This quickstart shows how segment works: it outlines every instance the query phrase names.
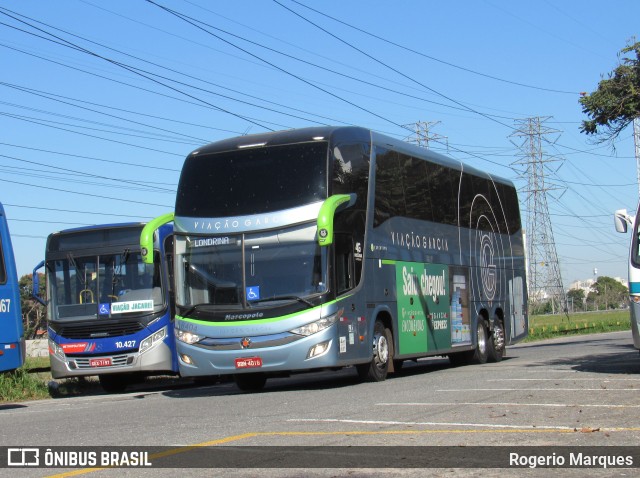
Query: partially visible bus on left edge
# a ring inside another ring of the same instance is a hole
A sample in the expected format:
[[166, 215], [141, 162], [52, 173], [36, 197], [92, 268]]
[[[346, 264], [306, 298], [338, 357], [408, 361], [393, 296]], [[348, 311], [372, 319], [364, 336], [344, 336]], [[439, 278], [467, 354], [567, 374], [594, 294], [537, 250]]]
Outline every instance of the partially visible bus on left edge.
[[7, 371], [14, 370], [23, 365], [25, 357], [25, 343], [23, 335], [23, 327], [18, 278], [12, 246], [5, 214], [2, 204], [0, 202], [0, 371]]
[[621, 209], [614, 212], [614, 222], [617, 232], [626, 233], [628, 228], [631, 229], [630, 250], [628, 264], [628, 276], [630, 316], [632, 335], [635, 348], [640, 350], [640, 204], [635, 215], [629, 214], [626, 209]]
[[104, 390], [108, 392], [120, 392], [145, 375], [176, 374], [178, 370], [175, 348], [172, 312], [174, 308], [172, 277], [173, 228], [169, 226], [153, 226], [149, 233], [155, 259], [152, 265], [143, 263], [139, 243], [140, 235], [146, 232], [144, 223], [127, 223], [76, 228], [50, 234], [47, 240], [44, 261], [34, 268], [34, 291], [38, 290], [38, 269], [46, 266], [49, 348], [52, 377], [57, 378], [97, 375]]

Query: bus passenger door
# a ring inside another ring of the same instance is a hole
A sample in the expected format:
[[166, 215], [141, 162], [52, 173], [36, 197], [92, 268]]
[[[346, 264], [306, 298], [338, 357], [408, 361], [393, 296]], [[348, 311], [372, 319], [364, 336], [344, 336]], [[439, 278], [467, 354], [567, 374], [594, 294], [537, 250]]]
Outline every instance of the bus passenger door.
[[[362, 345], [368, 344], [365, 315], [365, 305], [361, 294], [353, 294], [341, 301], [343, 312], [338, 327], [340, 359], [350, 359], [361, 357], [368, 349]], [[362, 270], [362, 256], [361, 245], [349, 234], [335, 234], [334, 245], [334, 281], [337, 297], [350, 293], [358, 284]]]
[[518, 276], [509, 281], [509, 296], [511, 305], [510, 324], [510, 339], [514, 339], [526, 333], [527, 326], [524, 311], [524, 297], [523, 278]]

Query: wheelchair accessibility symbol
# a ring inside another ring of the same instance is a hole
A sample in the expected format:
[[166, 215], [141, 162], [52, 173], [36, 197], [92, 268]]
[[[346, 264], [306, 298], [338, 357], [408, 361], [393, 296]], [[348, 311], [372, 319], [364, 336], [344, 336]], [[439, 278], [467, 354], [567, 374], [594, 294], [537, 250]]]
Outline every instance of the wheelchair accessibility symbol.
[[99, 306], [99, 314], [102, 315], [109, 315], [110, 311], [110, 304], [108, 303], [101, 303]]
[[251, 286], [246, 288], [246, 294], [247, 300], [259, 300], [260, 298], [260, 287], [258, 286]]

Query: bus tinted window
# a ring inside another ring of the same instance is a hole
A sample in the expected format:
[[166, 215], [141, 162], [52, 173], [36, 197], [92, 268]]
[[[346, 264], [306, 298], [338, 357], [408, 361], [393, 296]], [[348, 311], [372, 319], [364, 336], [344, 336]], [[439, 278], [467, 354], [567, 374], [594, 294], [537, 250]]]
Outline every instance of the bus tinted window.
[[324, 200], [327, 196], [327, 142], [317, 142], [261, 148], [241, 149], [213, 154], [191, 155], [185, 162], [180, 179], [175, 212], [176, 216], [197, 217], [226, 217], [232, 210], [234, 216], [239, 216], [272, 212], [308, 204]]
[[459, 172], [436, 163], [432, 163], [393, 151], [378, 148], [376, 156], [376, 173], [374, 227], [378, 226], [391, 217], [398, 216], [453, 225], [457, 225], [457, 193]]
[[515, 188], [500, 183], [496, 183], [496, 186], [500, 195], [500, 200], [505, 213], [507, 224], [509, 234], [513, 234], [521, 230], [521, 220], [518, 200]]
[[[514, 188], [501, 183], [495, 183], [490, 179], [463, 173], [460, 190], [460, 226], [491, 231], [497, 226], [501, 229], [495, 232], [512, 234], [521, 230], [519, 212], [516, 192]], [[482, 217], [491, 218], [490, 221], [482, 221]]]
[[374, 227], [378, 226], [388, 219], [395, 216], [403, 216], [407, 213], [404, 204], [403, 180], [398, 161], [398, 152], [378, 148], [376, 152], [376, 167], [375, 200]]
[[369, 177], [369, 143], [355, 143], [353, 144], [341, 144], [334, 146], [332, 153], [333, 164], [332, 173], [332, 189], [330, 194], [344, 194], [357, 193], [357, 204], [356, 209], [363, 211], [366, 207], [367, 194]]
[[77, 233], [72, 230], [50, 236], [47, 250], [51, 253], [55, 252], [76, 251], [86, 249], [94, 248], [98, 245], [104, 245], [115, 246], [122, 245], [123, 247], [131, 244], [131, 238], [139, 235], [142, 226], [132, 226], [130, 227], [116, 227], [91, 230], [87, 230], [81, 233]]

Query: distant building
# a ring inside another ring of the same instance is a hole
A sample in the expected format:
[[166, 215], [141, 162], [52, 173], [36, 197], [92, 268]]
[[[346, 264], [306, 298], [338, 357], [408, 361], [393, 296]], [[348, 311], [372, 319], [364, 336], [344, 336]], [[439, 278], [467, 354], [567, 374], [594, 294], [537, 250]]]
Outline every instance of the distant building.
[[[591, 292], [591, 288], [596, 281], [592, 278], [584, 280], [577, 280], [570, 284], [568, 290], [577, 290], [581, 289], [584, 291], [585, 297]], [[622, 278], [618, 277], [611, 278], [615, 280], [623, 285], [628, 288], [628, 281]]]

